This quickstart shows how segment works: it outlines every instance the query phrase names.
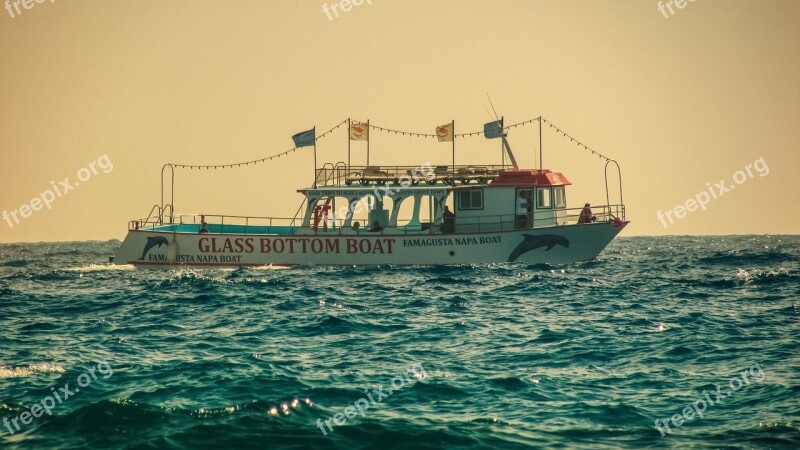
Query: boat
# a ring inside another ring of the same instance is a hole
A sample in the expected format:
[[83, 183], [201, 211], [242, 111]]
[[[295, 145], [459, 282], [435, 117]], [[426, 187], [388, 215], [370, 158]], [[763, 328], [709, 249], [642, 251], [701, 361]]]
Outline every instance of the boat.
[[[350, 142], [368, 141], [368, 131], [393, 130], [347, 119], [318, 137], [315, 128], [293, 136], [295, 147], [277, 156], [314, 146], [314, 180], [310, 186], [296, 190], [303, 198], [296, 216], [289, 218], [239, 216], [215, 214], [177, 214], [174, 210], [174, 170], [188, 168], [231, 168], [269, 161], [277, 155], [255, 161], [219, 166], [192, 166], [168, 163], [162, 167], [162, 201], [154, 206], [148, 216], [130, 221], [127, 234], [112, 262], [144, 267], [345, 266], [376, 265], [438, 265], [495, 263], [564, 264], [595, 259], [627, 225], [619, 164], [579, 142], [541, 117], [506, 127], [501, 119], [485, 124], [483, 131], [461, 135], [453, 134], [453, 123], [436, 128], [436, 134], [408, 133], [413, 136], [453, 142], [453, 164], [429, 163], [404, 166], [350, 164]], [[567, 207], [568, 187], [572, 184], [563, 173], [542, 168], [541, 133], [543, 123], [605, 160], [606, 204], [596, 205], [580, 202], [578, 207]], [[455, 138], [479, 133], [490, 139], [501, 139], [504, 151], [501, 164], [455, 165]], [[539, 168], [519, 168], [507, 138], [510, 128], [538, 122], [540, 132]], [[349, 129], [347, 162], [317, 164], [317, 141], [344, 125]], [[615, 168], [619, 178], [619, 200], [612, 205], [609, 198], [609, 168]]]

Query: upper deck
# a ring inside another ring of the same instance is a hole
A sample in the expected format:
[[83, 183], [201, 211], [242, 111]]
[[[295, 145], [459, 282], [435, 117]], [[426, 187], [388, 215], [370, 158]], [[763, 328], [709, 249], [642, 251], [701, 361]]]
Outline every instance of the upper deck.
[[327, 163], [316, 170], [315, 186], [390, 185], [416, 186], [421, 183], [431, 185], [439, 184], [452, 185], [459, 183], [465, 184], [473, 182], [482, 184], [498, 178], [501, 171], [508, 169], [506, 165], [435, 165], [425, 164], [421, 166], [377, 165], [356, 166], [341, 163]]
[[[507, 165], [436, 165], [424, 164], [420, 166], [376, 165], [356, 166], [339, 163], [327, 163], [317, 170], [314, 187], [365, 186], [373, 185], [380, 186], [393, 185], [407, 187], [421, 184], [432, 185], [446, 185], [451, 186], [473, 184], [487, 184], [501, 186], [562, 186], [571, 185], [568, 179], [561, 173], [544, 169], [530, 170], [513, 170]], [[298, 191], [305, 192], [306, 188]]]

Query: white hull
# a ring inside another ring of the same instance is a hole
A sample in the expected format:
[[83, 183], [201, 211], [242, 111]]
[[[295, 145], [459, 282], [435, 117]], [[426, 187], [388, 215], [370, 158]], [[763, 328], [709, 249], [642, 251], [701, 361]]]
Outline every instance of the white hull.
[[212, 267], [323, 265], [429, 265], [495, 263], [509, 262], [561, 264], [594, 259], [625, 226], [626, 222], [619, 225], [608, 223], [597, 223], [497, 232], [460, 234], [388, 234], [363, 232], [359, 234], [318, 233], [305, 235], [245, 234], [196, 234], [192, 233], [138, 230], [129, 232], [115, 258], [116, 264], [131, 264], [142, 267], [167, 267], [171, 266]]

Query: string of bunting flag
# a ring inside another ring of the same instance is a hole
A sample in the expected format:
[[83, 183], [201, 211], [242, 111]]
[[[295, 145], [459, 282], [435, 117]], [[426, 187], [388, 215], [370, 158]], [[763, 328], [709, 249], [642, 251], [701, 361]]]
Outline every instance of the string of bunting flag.
[[[370, 123], [368, 126], [370, 128], [389, 133], [411, 136], [411, 137], [434, 138], [438, 138], [437, 134], [433, 134], [412, 132], [392, 129], [379, 126]], [[503, 129], [506, 130], [520, 126], [523, 126], [538, 121], [540, 118], [534, 118], [520, 123], [504, 126]], [[485, 131], [475, 131], [477, 132], [463, 133], [458, 133], [454, 134], [454, 137], [467, 137], [483, 135]], [[363, 125], [367, 125], [367, 122], [358, 122]]]
[[[541, 119], [542, 123], [546, 123], [558, 133], [574, 142], [579, 146], [605, 160], [609, 161], [610, 159], [566, 133], [555, 125], [542, 117], [539, 117], [502, 127], [504, 131], [537, 122]], [[369, 124], [368, 127], [378, 130], [396, 134], [427, 138], [440, 138], [435, 134], [418, 133], [392, 129]], [[467, 137], [480, 135], [484, 135], [486, 131], [477, 131], [468, 133], [454, 134], [453, 137]], [[367, 125], [364, 121], [361, 125]]]
[[583, 147], [586, 150], [591, 151], [591, 153], [596, 155], [601, 158], [607, 160], [605, 161], [609, 161], [612, 159], [603, 155], [591, 148], [587, 146], [563, 131], [555, 125], [543, 118], [542, 117], [543, 123], [547, 123], [550, 127], [555, 129], [559, 133], [566, 137], [571, 139], [571, 141], [576, 143], [579, 147]]
[[[316, 137], [314, 129], [299, 133], [293, 137], [295, 147], [280, 153], [259, 159], [237, 163], [216, 165], [203, 165], [169, 164], [176, 168], [189, 169], [225, 169], [258, 164], [285, 156], [306, 146], [315, 145], [316, 141], [325, 137], [349, 122], [353, 125], [363, 126], [380, 131], [407, 136], [425, 138], [437, 138], [441, 141], [446, 139], [451, 141], [456, 137], [467, 137], [483, 135], [490, 139], [502, 136], [500, 130], [504, 131], [514, 128], [525, 126], [532, 123], [540, 121], [547, 124], [557, 132], [591, 153], [607, 161], [612, 160], [584, 144], [562, 130], [552, 123], [542, 117], [538, 117], [521, 122], [500, 127], [502, 121], [492, 122], [486, 125], [483, 131], [456, 134], [452, 133], [452, 123], [437, 127], [437, 134], [410, 132], [383, 127], [366, 122], [352, 121], [348, 119], [344, 120], [320, 135]], [[350, 140], [369, 140], [368, 135], [363, 135], [357, 138], [351, 134]], [[486, 133], [488, 129], [490, 134]]]
[[[272, 160], [299, 150], [303, 146], [296, 146], [283, 152], [272, 155], [264, 158], [237, 163], [216, 165], [197, 165], [175, 164], [171, 164], [174, 168], [191, 169], [225, 169], [251, 165], [261, 163]], [[336, 130], [343, 125], [347, 124], [348, 120], [344, 120], [327, 131], [318, 136], [315, 137], [315, 141], [323, 138]]]

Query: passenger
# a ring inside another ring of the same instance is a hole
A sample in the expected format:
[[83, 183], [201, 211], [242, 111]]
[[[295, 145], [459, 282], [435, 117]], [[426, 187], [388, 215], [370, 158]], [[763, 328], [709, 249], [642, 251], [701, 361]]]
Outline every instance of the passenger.
[[594, 222], [598, 219], [591, 211], [590, 203], [586, 203], [582, 211], [581, 212], [577, 223], [582, 224]]
[[205, 220], [205, 216], [203, 215], [201, 215], [201, 227], [199, 231], [200, 234], [210, 233], [207, 227], [207, 224]]
[[442, 229], [442, 233], [454, 233], [455, 214], [451, 211], [447, 205], [445, 205], [444, 210], [442, 216], [443, 220]]
[[378, 221], [374, 221], [371, 228], [367, 231], [372, 232], [378, 232], [383, 230]]
[[523, 192], [520, 192], [518, 197], [516, 200], [516, 228], [519, 229], [528, 228], [528, 211], [529, 203], [525, 197]]
[[360, 230], [360, 222], [356, 221], [355, 221], [352, 226], [352, 228], [357, 234]]

